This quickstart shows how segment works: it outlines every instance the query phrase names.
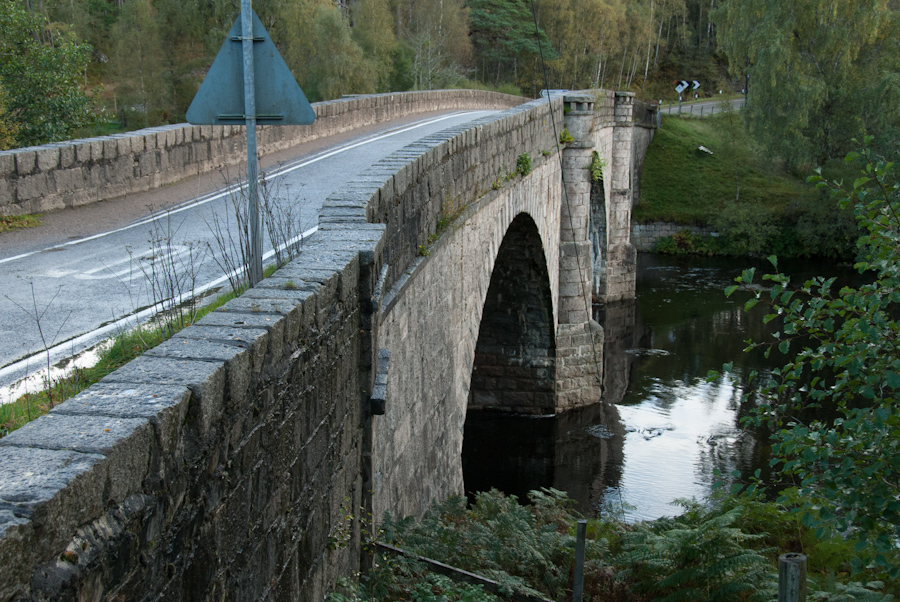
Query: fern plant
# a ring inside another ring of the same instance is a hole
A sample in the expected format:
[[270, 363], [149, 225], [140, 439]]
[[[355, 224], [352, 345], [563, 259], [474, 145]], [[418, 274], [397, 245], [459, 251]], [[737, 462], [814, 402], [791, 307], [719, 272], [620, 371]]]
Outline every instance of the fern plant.
[[[556, 598], [564, 597], [569, 590], [569, 572], [574, 556], [574, 534], [575, 518], [571, 511], [572, 502], [562, 492], [546, 489], [528, 494], [533, 504], [529, 506], [520, 505], [514, 497], [507, 497], [495, 490], [477, 494], [475, 505], [468, 509], [464, 498], [456, 497], [432, 508], [417, 525], [408, 521], [395, 522], [388, 520], [384, 526], [384, 539], [424, 556], [436, 559], [454, 566], [482, 574], [503, 584], [508, 592], [516, 591], [547, 595]], [[600, 559], [606, 552], [605, 540], [589, 539], [587, 543], [587, 557]]]
[[680, 500], [676, 503], [686, 508], [686, 513], [676, 518], [658, 520], [652, 523], [637, 524], [632, 532], [622, 538], [622, 551], [613, 562], [622, 568], [617, 577], [634, 583], [629, 590], [636, 594], [650, 594], [655, 601], [672, 602], [686, 600], [693, 602], [727, 602], [737, 600], [768, 600], [777, 583], [773, 584], [768, 561], [761, 553], [754, 550], [748, 544], [762, 536], [744, 533], [733, 525], [741, 516], [742, 508], [738, 507], [726, 512], [706, 509], [697, 502]]

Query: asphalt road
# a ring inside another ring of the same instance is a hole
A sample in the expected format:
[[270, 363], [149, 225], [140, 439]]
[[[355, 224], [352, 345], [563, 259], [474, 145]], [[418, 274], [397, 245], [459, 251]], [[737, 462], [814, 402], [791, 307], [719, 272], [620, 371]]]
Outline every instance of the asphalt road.
[[[226, 187], [227, 174], [212, 174], [146, 193], [44, 216], [44, 226], [0, 235], [0, 404], [11, 400], [28, 386], [39, 386], [40, 380], [33, 378], [27, 386], [21, 379], [47, 365], [46, 349], [50, 347], [50, 363], [61, 365], [98, 342], [149, 319], [156, 311], [155, 302], [174, 295], [208, 294], [229, 287], [216, 233], [217, 224], [234, 232], [234, 200], [241, 195], [239, 186]], [[314, 233], [321, 204], [328, 195], [381, 158], [429, 134], [482, 117], [489, 111], [436, 114], [384, 124], [292, 149], [287, 155], [266, 158], [262, 164], [273, 204], [282, 207], [276, 214], [293, 218], [292, 237]], [[271, 241], [264, 235], [265, 264], [274, 262]], [[167, 283], [175, 272], [184, 275], [178, 284]]]
[[[723, 101], [718, 99], [712, 99], [707, 101], [694, 102], [690, 103], [683, 103], [681, 109], [681, 116], [707, 116], [719, 113], [723, 111]], [[662, 114], [670, 115], [675, 115], [679, 114], [678, 105], [677, 101], [673, 102], [664, 102], [661, 111]], [[739, 98], [727, 101], [730, 110], [736, 110], [743, 106], [744, 98]]]

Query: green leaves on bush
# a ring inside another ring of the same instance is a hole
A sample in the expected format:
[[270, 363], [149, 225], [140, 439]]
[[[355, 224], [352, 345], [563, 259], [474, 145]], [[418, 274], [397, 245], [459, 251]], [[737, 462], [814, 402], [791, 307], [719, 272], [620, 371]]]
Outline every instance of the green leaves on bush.
[[[764, 291], [756, 288], [749, 303], [766, 303], [770, 309], [768, 320], [779, 319], [783, 324], [773, 340], [757, 342], [753, 347], [776, 348], [787, 356], [785, 364], [755, 385], [758, 398], [763, 400], [749, 422], [767, 427], [773, 434], [773, 461], [788, 488], [782, 493], [782, 503], [799, 511], [804, 525], [815, 530], [820, 537], [837, 533], [856, 543], [853, 569], [900, 580], [900, 557], [896, 543], [900, 538], [900, 406], [900, 345], [896, 306], [900, 296], [900, 185], [890, 173], [891, 164], [880, 161], [864, 146], [861, 152], [849, 154], [848, 161], [863, 161], [863, 175], [848, 189], [815, 175], [812, 180], [834, 192], [842, 206], [853, 206], [862, 234], [858, 244], [863, 258], [855, 267], [874, 276], [872, 284], [833, 291], [834, 279], [815, 278], [794, 289], [788, 277], [780, 273], [762, 276], [769, 283]], [[738, 285], [751, 291], [755, 274], [750, 269], [737, 279]], [[815, 415], [810, 410], [821, 408], [826, 412]]]
[[527, 153], [522, 153], [517, 157], [516, 166], [516, 173], [522, 176], [526, 176], [531, 172], [532, 168], [532, 161], [530, 155]]

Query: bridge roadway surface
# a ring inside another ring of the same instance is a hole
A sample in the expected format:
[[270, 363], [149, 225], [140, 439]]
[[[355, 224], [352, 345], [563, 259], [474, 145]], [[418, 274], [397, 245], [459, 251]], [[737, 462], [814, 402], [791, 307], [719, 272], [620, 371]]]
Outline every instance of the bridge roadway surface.
[[[225, 185], [227, 174], [211, 173], [148, 192], [45, 215], [42, 227], [5, 233], [0, 238], [0, 403], [11, 401], [28, 388], [40, 387], [42, 378], [37, 371], [46, 364], [45, 345], [51, 348], [51, 363], [61, 365], [101, 341], [152, 317], [154, 300], [148, 285], [149, 257], [155, 252], [159, 258], [160, 245], [152, 246], [149, 241], [161, 236], [167, 241], [161, 249], [170, 253], [176, 266], [200, 263], [193, 286], [183, 285], [182, 292], [208, 293], [228, 287], [227, 277], [212, 254], [220, 255], [210, 224], [233, 222], [232, 197]], [[375, 162], [410, 143], [438, 131], [480, 118], [492, 111], [430, 113], [360, 129], [293, 148], [262, 159], [261, 166], [278, 201], [300, 215], [301, 231], [308, 236], [316, 230], [321, 203], [334, 191]], [[264, 235], [264, 264], [274, 262], [269, 237]]]

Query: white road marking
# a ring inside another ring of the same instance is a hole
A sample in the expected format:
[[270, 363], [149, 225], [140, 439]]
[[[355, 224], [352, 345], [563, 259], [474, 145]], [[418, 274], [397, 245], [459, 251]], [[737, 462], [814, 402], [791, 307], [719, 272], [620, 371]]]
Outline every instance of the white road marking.
[[[59, 249], [84, 243], [151, 223], [162, 215], [171, 215], [217, 200], [245, 187], [246, 183], [240, 183], [214, 193], [188, 201], [175, 207], [152, 214], [127, 226], [94, 235], [7, 258], [0, 259], [0, 264], [27, 258], [40, 253]], [[401, 134], [448, 119], [477, 111], [461, 111], [424, 121], [340, 147], [309, 159], [265, 174], [266, 178], [274, 178], [348, 151], [383, 139]]]

